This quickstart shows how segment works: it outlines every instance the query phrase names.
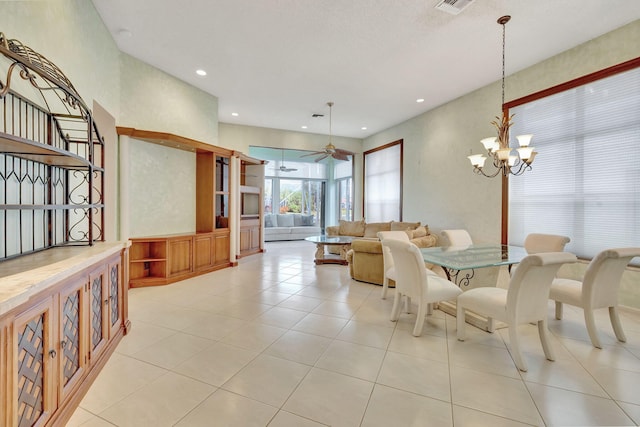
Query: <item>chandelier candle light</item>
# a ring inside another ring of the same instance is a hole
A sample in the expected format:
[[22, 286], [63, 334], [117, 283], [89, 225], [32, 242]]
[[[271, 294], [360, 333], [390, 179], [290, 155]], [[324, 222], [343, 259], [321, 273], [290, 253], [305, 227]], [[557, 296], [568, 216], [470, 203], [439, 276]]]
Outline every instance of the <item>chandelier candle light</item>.
[[[531, 169], [531, 165], [537, 153], [529, 145], [533, 135], [529, 134], [516, 136], [520, 147], [516, 149], [517, 155], [512, 154], [509, 138], [509, 131], [512, 124], [513, 115], [509, 117], [503, 109], [502, 117], [496, 117], [497, 120], [490, 122], [497, 128], [498, 137], [491, 137], [482, 139], [481, 142], [487, 151], [488, 155], [493, 161], [493, 166], [497, 169], [491, 173], [485, 172], [484, 167], [487, 157], [482, 154], [473, 154], [468, 157], [476, 173], [481, 174], [486, 177], [494, 177], [501, 173], [506, 177], [510, 174], [513, 175], [521, 175], [526, 171]], [[504, 105], [505, 99], [505, 25], [512, 17], [507, 15], [499, 18], [497, 21], [503, 27], [502, 36], [502, 105]]]

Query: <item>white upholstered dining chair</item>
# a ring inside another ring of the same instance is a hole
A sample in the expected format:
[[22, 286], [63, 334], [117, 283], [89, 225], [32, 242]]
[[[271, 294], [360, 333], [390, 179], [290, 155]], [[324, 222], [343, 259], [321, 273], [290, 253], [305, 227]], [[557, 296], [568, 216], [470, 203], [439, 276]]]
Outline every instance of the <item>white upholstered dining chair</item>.
[[399, 240], [409, 242], [408, 234], [404, 231], [382, 231], [377, 233], [377, 236], [381, 242], [383, 255], [383, 266], [384, 272], [381, 297], [382, 299], [386, 299], [388, 288], [389, 280], [396, 280], [393, 258], [389, 249], [384, 240], [391, 239]]
[[524, 243], [524, 247], [528, 254], [532, 254], [548, 252], [563, 252], [566, 244], [570, 242], [570, 238], [565, 236], [559, 235], [535, 233], [531, 233], [526, 236]]
[[389, 247], [395, 266], [396, 285], [394, 302], [391, 317], [391, 321], [397, 321], [400, 314], [401, 299], [406, 298], [409, 305], [412, 299], [417, 303], [418, 309], [416, 321], [413, 331], [413, 336], [421, 336], [429, 304], [444, 301], [453, 300], [462, 293], [459, 287], [452, 282], [429, 271], [426, 267], [420, 251], [413, 243], [399, 240], [385, 239], [385, 244]]
[[563, 303], [583, 308], [586, 327], [593, 346], [597, 348], [602, 348], [595, 323], [594, 310], [601, 308], [608, 308], [610, 320], [617, 339], [621, 342], [627, 342], [624, 334], [617, 310], [618, 302], [618, 292], [623, 272], [633, 257], [640, 257], [640, 248], [621, 248], [604, 250], [596, 255], [589, 264], [582, 281], [560, 278], [554, 279], [550, 291], [549, 298], [555, 301], [556, 308], [555, 313], [556, 320], [562, 319]]
[[[536, 233], [529, 233], [524, 240], [524, 248], [528, 254], [532, 254], [550, 252], [563, 252], [566, 244], [570, 242], [570, 238], [565, 236], [559, 235]], [[513, 275], [513, 269], [511, 265], [509, 267], [509, 272]]]
[[516, 366], [522, 371], [527, 371], [527, 366], [520, 351], [518, 325], [536, 322], [542, 345], [547, 360], [554, 360], [555, 356], [548, 338], [547, 320], [549, 291], [552, 282], [557, 271], [562, 264], [575, 262], [577, 259], [575, 255], [565, 252], [551, 252], [547, 253], [529, 255], [522, 260], [511, 278], [508, 289], [493, 287], [482, 287], [469, 290], [460, 295], [457, 300], [457, 338], [461, 341], [466, 340], [465, 329], [465, 309], [508, 324], [511, 350]]

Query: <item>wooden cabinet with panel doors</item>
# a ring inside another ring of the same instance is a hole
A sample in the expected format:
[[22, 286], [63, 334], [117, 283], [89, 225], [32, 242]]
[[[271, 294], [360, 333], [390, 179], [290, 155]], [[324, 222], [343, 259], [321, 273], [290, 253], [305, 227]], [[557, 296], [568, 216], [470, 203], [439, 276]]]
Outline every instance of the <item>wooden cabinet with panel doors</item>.
[[[108, 249], [92, 248], [90, 256], [71, 257], [60, 262], [70, 266], [61, 270], [59, 264], [51, 264], [51, 275], [47, 277], [41, 273], [43, 267], [7, 277], [0, 277], [0, 284], [24, 276], [27, 282], [30, 274], [43, 278], [11, 298], [0, 300], [0, 360], [3, 369], [0, 378], [0, 403], [4, 409], [0, 424], [7, 427], [64, 425], [71, 416], [98, 373], [130, 326], [127, 316], [126, 279], [126, 251], [121, 245], [105, 244]], [[42, 254], [36, 254], [28, 257], [38, 257]]]

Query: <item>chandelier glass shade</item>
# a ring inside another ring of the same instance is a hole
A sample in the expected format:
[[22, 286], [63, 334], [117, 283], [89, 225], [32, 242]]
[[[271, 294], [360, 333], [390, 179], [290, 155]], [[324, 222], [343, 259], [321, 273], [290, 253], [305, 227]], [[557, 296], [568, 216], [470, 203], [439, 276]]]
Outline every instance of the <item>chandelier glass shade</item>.
[[[519, 147], [514, 150], [510, 145], [510, 132], [513, 116], [509, 116], [503, 109], [502, 116], [491, 122], [496, 128], [498, 136], [485, 138], [480, 141], [488, 154], [473, 154], [468, 157], [473, 167], [474, 172], [487, 177], [495, 177], [501, 174], [506, 177], [510, 175], [520, 175], [531, 169], [531, 165], [537, 153], [530, 145], [533, 134], [520, 135], [516, 137]], [[505, 26], [511, 17], [507, 15], [501, 17], [496, 21], [503, 27], [502, 38], [502, 103], [504, 106], [505, 92]], [[489, 172], [485, 167], [485, 162], [489, 157], [494, 169]]]

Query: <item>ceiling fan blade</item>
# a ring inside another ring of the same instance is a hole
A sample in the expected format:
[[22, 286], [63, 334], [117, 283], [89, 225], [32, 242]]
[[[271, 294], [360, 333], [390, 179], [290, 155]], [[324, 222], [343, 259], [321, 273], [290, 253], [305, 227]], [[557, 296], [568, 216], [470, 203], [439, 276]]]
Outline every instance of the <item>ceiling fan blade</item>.
[[341, 153], [337, 153], [337, 152], [332, 155], [332, 156], [334, 159], [347, 161], [348, 159], [349, 158], [345, 155]]
[[323, 155], [316, 159], [315, 158], [315, 162], [318, 162], [324, 159], [330, 155], [325, 153]]
[[308, 154], [302, 155], [299, 157], [305, 157], [317, 155], [321, 154], [325, 154], [325, 151], [315, 151], [317, 152], [312, 152]]
[[342, 149], [337, 148], [336, 147], [335, 152], [342, 155], [353, 155], [354, 153], [350, 151]]

